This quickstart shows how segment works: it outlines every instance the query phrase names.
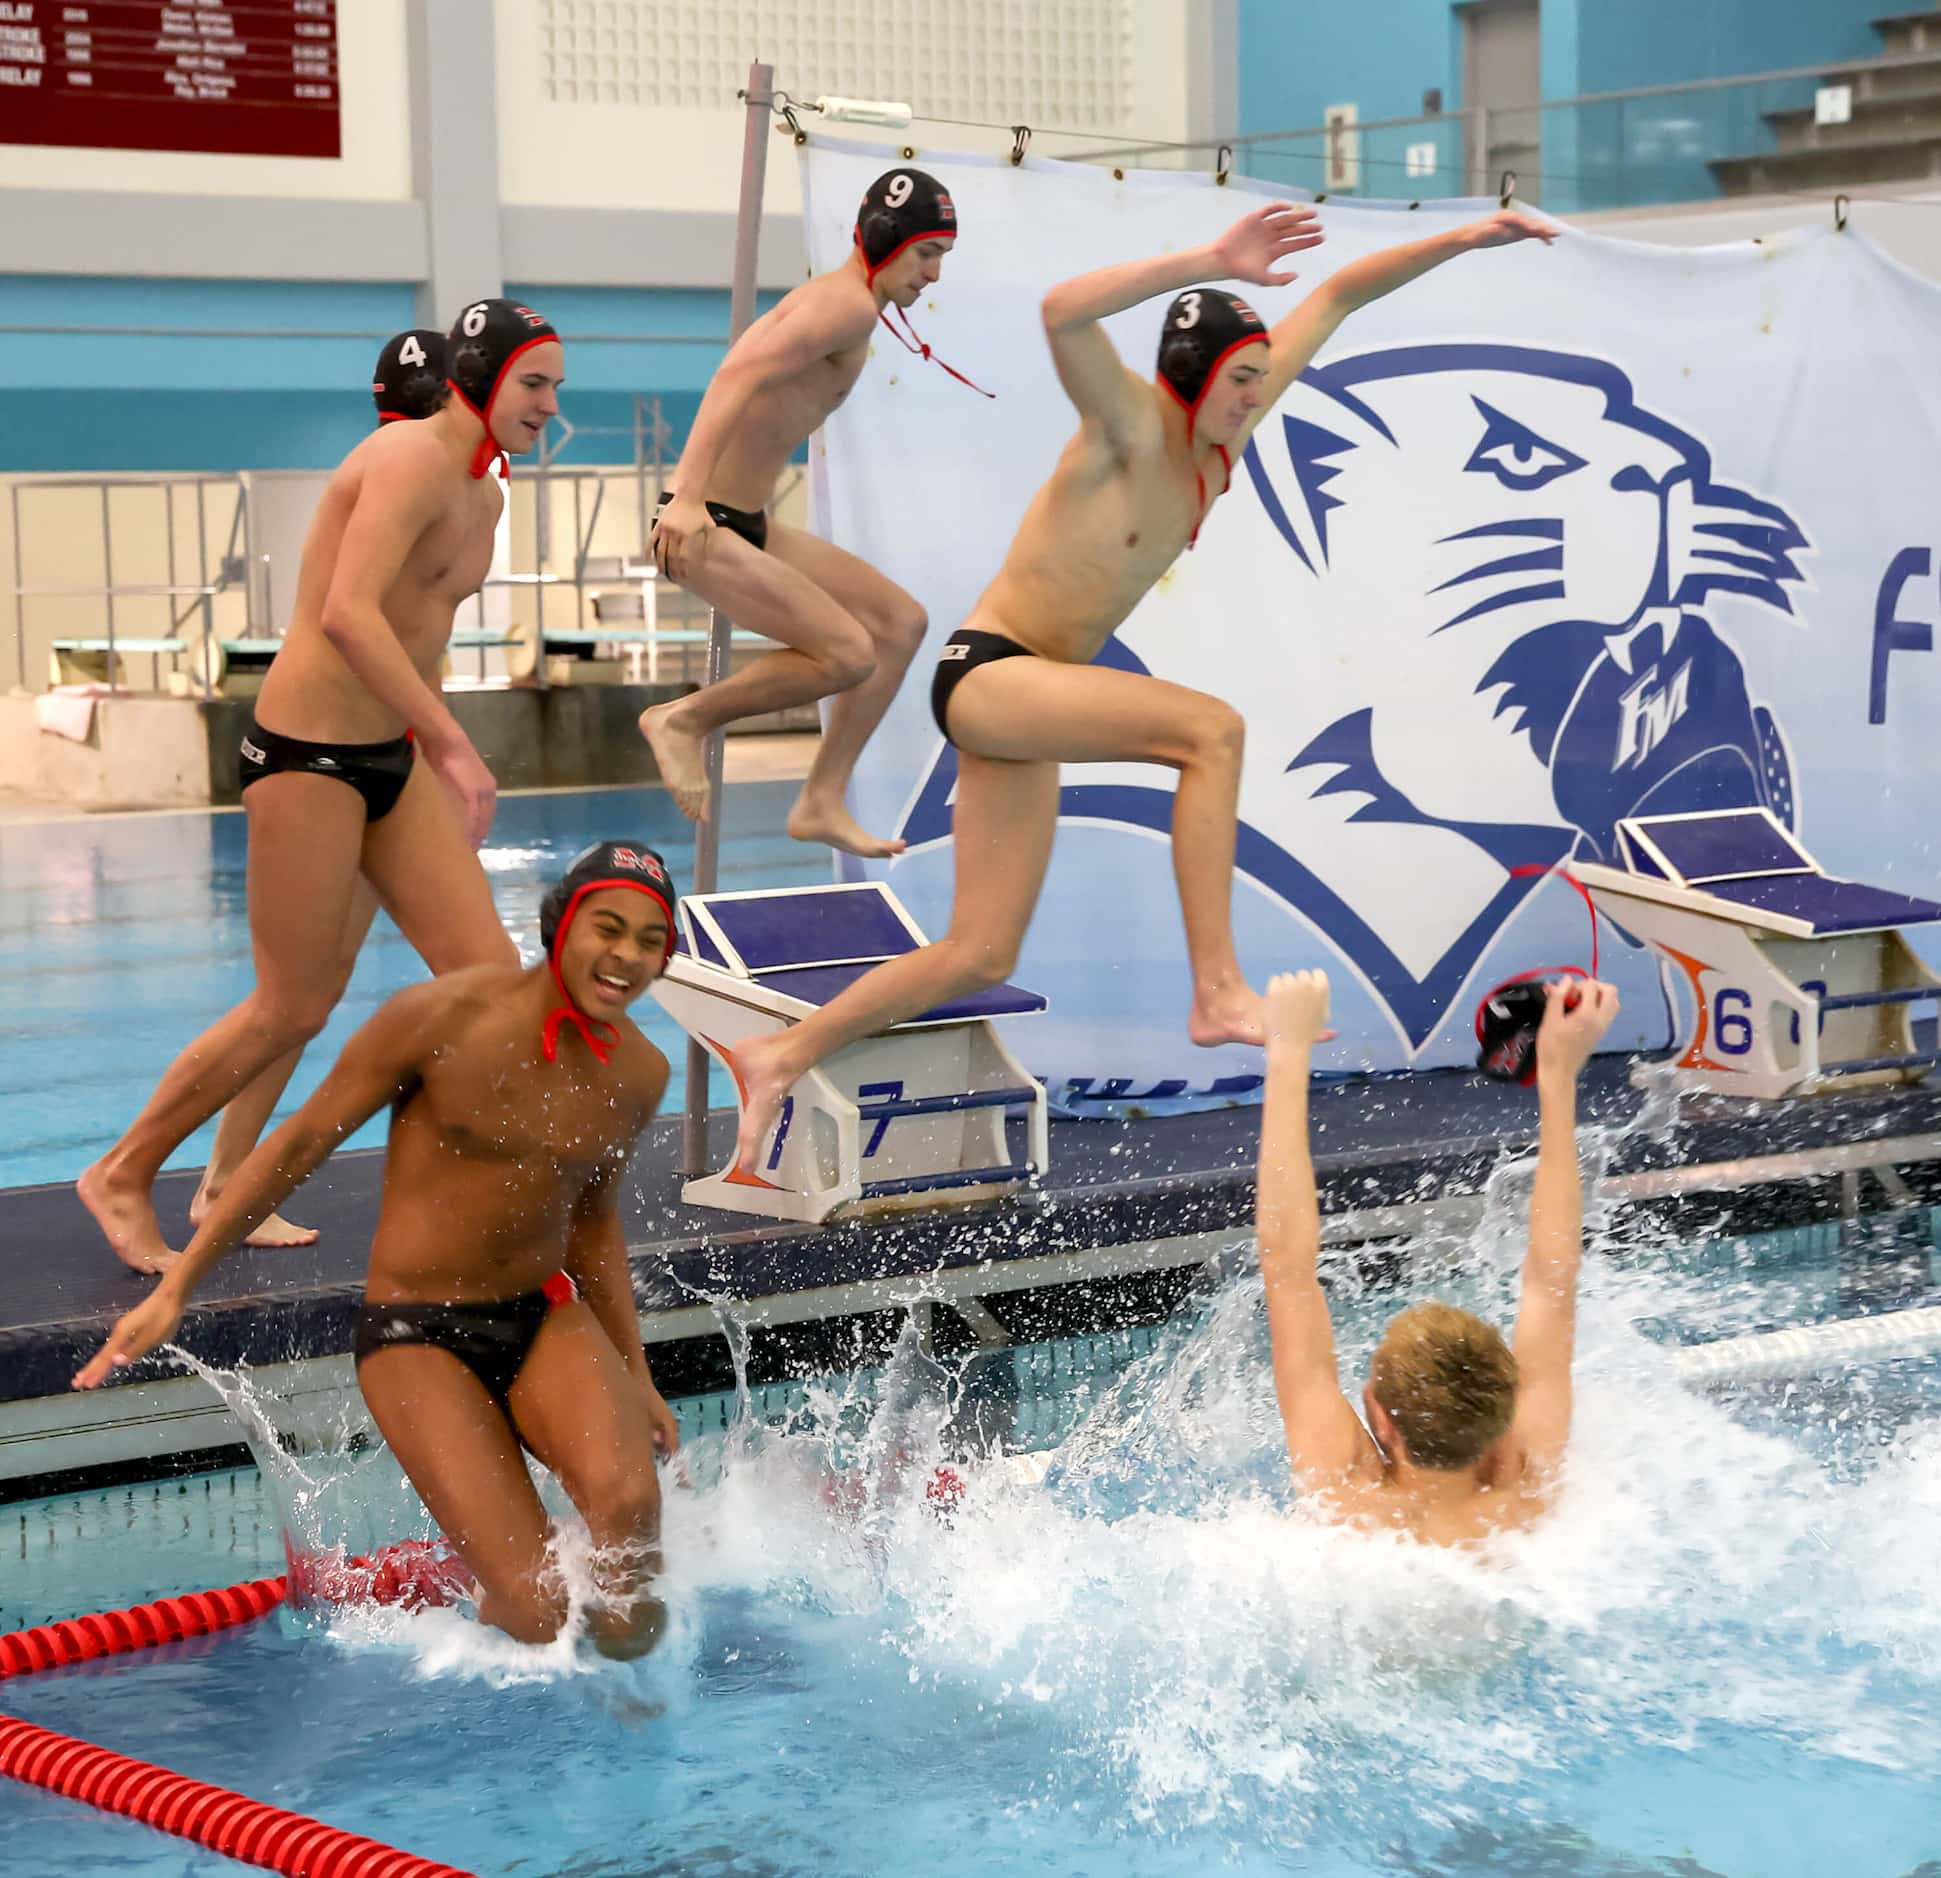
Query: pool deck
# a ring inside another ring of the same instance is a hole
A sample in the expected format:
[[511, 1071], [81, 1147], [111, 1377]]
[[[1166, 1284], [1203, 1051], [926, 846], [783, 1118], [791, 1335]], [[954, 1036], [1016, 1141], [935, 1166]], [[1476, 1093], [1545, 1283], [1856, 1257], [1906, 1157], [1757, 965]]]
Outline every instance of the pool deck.
[[[958, 1313], [986, 1343], [1004, 1342], [1003, 1299], [1035, 1289], [1201, 1265], [1222, 1236], [1244, 1234], [1251, 1221], [1259, 1111], [1250, 1107], [1136, 1121], [1078, 1121], [1053, 1126], [1051, 1175], [1037, 1187], [997, 1201], [801, 1226], [689, 1207], [680, 1200], [679, 1117], [660, 1120], [639, 1147], [624, 1202], [629, 1250], [645, 1335], [655, 1345], [718, 1335], [716, 1300], [757, 1326], [824, 1320], [928, 1299]], [[149, 1421], [171, 1419], [154, 1405], [185, 1383], [131, 1381], [85, 1399], [68, 1392], [69, 1377], [148, 1284], [113, 1260], [68, 1184], [0, 1191], [0, 1481], [75, 1463], [75, 1439], [147, 1401]], [[1326, 1241], [1343, 1246], [1474, 1225], [1490, 1170], [1534, 1141], [1535, 1095], [1455, 1070], [1318, 1084], [1312, 1106]], [[1612, 1170], [1615, 1193], [1638, 1202], [1713, 1196], [1802, 1181], [1856, 1180], [1865, 1169], [1905, 1195], [1898, 1170], [1941, 1158], [1941, 1079], [1919, 1085], [1765, 1106], [1688, 1098], [1674, 1130], [1622, 1139]], [[180, 1341], [213, 1365], [310, 1366], [328, 1358], [340, 1389], [379, 1191], [381, 1152], [342, 1153], [308, 1182], [290, 1211], [324, 1235], [312, 1248], [236, 1254], [185, 1318]], [[1601, 1058], [1587, 1072], [1581, 1109], [1584, 1122], [1620, 1126], [1640, 1109], [1623, 1058]], [[180, 1244], [196, 1173], [165, 1174], [157, 1192], [164, 1228]], [[724, 1110], [712, 1116], [712, 1142], [725, 1161], [734, 1117]], [[172, 1436], [151, 1429], [141, 1452], [169, 1452]]]

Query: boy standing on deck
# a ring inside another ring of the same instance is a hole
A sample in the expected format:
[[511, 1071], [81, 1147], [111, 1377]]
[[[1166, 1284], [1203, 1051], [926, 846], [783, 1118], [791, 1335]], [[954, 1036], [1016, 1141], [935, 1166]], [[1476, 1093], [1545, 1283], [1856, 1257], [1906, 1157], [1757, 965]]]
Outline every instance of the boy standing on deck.
[[1534, 1523], [1553, 1502], [1570, 1431], [1576, 1295], [1582, 1251], [1582, 1206], [1575, 1110], [1578, 1076], [1619, 1011], [1616, 989], [1600, 982], [1549, 983], [1537, 1045], [1540, 1134], [1514, 1351], [1484, 1319], [1445, 1303], [1429, 1302], [1404, 1310], [1387, 1326], [1363, 1391], [1366, 1428], [1341, 1389], [1328, 1306], [1317, 1275], [1320, 1217], [1309, 1142], [1307, 1102], [1313, 1044], [1327, 1034], [1330, 992], [1325, 972], [1306, 971], [1273, 978], [1267, 991], [1267, 1080], [1258, 1173], [1257, 1235], [1271, 1339], [1274, 1380], [1292, 1467], [1301, 1490], [1332, 1517], [1404, 1532], [1428, 1544], [1458, 1544]]
[[305, 1106], [252, 1153], [152, 1296], [121, 1318], [74, 1385], [92, 1388], [174, 1336], [196, 1283], [357, 1128], [383, 1108], [392, 1110], [379, 1215], [353, 1345], [360, 1388], [379, 1429], [439, 1527], [479, 1582], [478, 1615], [523, 1643], [550, 1642], [567, 1620], [567, 1592], [548, 1562], [550, 1526], [520, 1450], [526, 1447], [557, 1477], [592, 1532], [598, 1599], [587, 1614], [587, 1631], [602, 1653], [625, 1659], [652, 1649], [665, 1619], [651, 1583], [659, 1568], [660, 1491], [655, 1459], [678, 1446], [676, 1420], [653, 1384], [643, 1349], [618, 1204], [620, 1181], [669, 1079], [667, 1061], [624, 1014], [664, 968], [673, 945], [675, 894], [660, 857], [641, 844], [599, 843], [579, 854], [541, 907], [542, 967], [470, 967], [400, 991], [363, 1026]]

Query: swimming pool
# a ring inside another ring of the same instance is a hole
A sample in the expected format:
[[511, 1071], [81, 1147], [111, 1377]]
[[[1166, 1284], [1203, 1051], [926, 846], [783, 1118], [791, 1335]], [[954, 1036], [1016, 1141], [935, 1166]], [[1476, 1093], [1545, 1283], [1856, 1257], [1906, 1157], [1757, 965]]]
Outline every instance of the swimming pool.
[[[240, 813], [196, 812], [0, 826], [0, 1095], [0, 1188], [72, 1180], [133, 1118], [176, 1053], [252, 984], [244, 892], [246, 818]], [[543, 892], [573, 853], [595, 839], [633, 834], [660, 848], [684, 889], [693, 879], [693, 829], [662, 788], [537, 793], [502, 798], [484, 859], [500, 912], [528, 959], [537, 956], [537, 909]], [[725, 790], [719, 884], [724, 888], [805, 885], [828, 879], [828, 853], [781, 835], [794, 784], [742, 783]], [[340, 1006], [308, 1051], [277, 1112], [287, 1115], [315, 1088], [351, 1033], [388, 995], [423, 976], [423, 965], [387, 918], [379, 917]], [[666, 1108], [683, 1101], [685, 1038], [650, 999], [635, 1014], [674, 1066]], [[186, 1141], [169, 1166], [198, 1166], [207, 1161], [213, 1123]], [[380, 1117], [351, 1139], [354, 1146], [381, 1145], [385, 1123]]]
[[[948, 1523], [919, 1490], [950, 1407], [946, 1377], [912, 1347], [872, 1380], [771, 1393], [724, 1433], [725, 1399], [688, 1403], [686, 1479], [667, 1494], [672, 1633], [658, 1658], [629, 1670], [498, 1645], [449, 1613], [280, 1617], [199, 1645], [10, 1683], [0, 1708], [486, 1874], [1063, 1873], [1571, 1874], [1573, 1878], [1781, 1878], [1910, 1873], [1940, 1854], [1941, 1692], [1941, 1370], [1930, 1358], [1698, 1394], [1673, 1379], [1677, 1346], [1931, 1290], [1934, 1221], [1923, 1211], [1871, 1235], [1826, 1228], [1688, 1249], [1632, 1230], [1586, 1276], [1572, 1486], [1552, 1520], [1482, 1556], [1450, 1555], [1312, 1524], [1289, 1504], [1253, 1273], [1239, 1248], [1167, 1328], [1005, 1356], [1020, 1427], [1058, 1445], [1042, 1486], [984, 1474]], [[0, 1512], [8, 1602], [89, 1605], [277, 1569], [278, 1489], [227, 1476]], [[215, 1874], [235, 1867], [65, 1801], [0, 1791], [19, 1869]], [[1513, 1231], [1420, 1246], [1411, 1285], [1502, 1315], [1512, 1292]], [[1341, 1310], [1343, 1372], [1355, 1376], [1397, 1297], [1372, 1288]], [[381, 1462], [359, 1461], [327, 1482], [325, 1525], [387, 1501]], [[861, 1515], [833, 1517], [824, 1484], [832, 1470], [860, 1486]]]

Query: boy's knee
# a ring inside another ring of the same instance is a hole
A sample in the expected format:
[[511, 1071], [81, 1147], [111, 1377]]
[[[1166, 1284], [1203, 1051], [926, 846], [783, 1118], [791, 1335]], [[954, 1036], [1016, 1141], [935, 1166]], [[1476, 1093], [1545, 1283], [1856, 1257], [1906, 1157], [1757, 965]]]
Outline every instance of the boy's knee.
[[274, 1046], [277, 1055], [310, 1042], [324, 1029], [344, 990], [343, 982], [335, 978], [277, 994], [259, 988], [250, 999], [250, 1022]]
[[1006, 982], [1017, 967], [1019, 947], [1016, 942], [1005, 944], [952, 937], [945, 940], [952, 956], [952, 978], [966, 990], [988, 990]]
[[827, 650], [820, 659], [836, 692], [846, 691], [860, 686], [873, 676], [877, 662], [875, 645], [863, 628], [855, 627], [853, 637], [846, 635]]
[[882, 658], [901, 667], [907, 665], [922, 645], [928, 629], [928, 616], [920, 606], [893, 617], [875, 634]]
[[661, 1508], [661, 1492], [657, 1473], [651, 1465], [639, 1466], [618, 1465], [581, 1482], [572, 1497], [593, 1532], [642, 1543], [653, 1542], [658, 1536]]

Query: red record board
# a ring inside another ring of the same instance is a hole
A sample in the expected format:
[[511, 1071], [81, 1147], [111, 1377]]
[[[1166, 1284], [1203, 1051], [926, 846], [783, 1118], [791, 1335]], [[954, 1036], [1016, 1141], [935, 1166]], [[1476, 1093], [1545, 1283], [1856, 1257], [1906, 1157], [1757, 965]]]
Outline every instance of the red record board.
[[0, 143], [337, 158], [342, 151], [334, 0], [0, 0]]

